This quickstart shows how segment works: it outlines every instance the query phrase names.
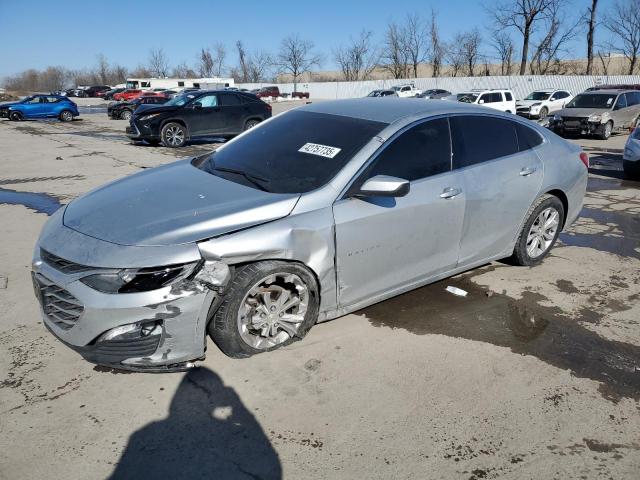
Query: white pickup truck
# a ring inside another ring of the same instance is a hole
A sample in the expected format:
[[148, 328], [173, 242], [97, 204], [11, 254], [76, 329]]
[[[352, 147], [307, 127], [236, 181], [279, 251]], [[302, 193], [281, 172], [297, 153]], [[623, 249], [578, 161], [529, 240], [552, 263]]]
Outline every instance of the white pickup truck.
[[402, 85], [397, 85], [390, 88], [395, 91], [399, 97], [407, 98], [408, 97], [414, 97], [422, 93], [422, 90], [417, 89], [414, 85], [410, 84], [406, 84]]

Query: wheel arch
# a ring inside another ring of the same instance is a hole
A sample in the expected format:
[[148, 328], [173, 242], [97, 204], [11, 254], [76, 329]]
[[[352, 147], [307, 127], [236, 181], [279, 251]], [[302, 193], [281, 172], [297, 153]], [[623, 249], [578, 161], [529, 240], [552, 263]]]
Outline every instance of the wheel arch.
[[186, 122], [182, 119], [178, 118], [168, 118], [170, 119], [163, 120], [161, 123], [158, 131], [161, 133], [166, 124], [171, 123], [177, 123], [185, 127], [186, 131], [186, 139], [190, 139], [190, 131], [189, 127]]
[[551, 195], [557, 197], [561, 202], [563, 206], [564, 210], [563, 223], [562, 221], [561, 229], [565, 229], [564, 228], [566, 221], [567, 214], [569, 210], [569, 204], [567, 195], [561, 189], [555, 188], [541, 193], [538, 198], [543, 195], [548, 194], [546, 195]]

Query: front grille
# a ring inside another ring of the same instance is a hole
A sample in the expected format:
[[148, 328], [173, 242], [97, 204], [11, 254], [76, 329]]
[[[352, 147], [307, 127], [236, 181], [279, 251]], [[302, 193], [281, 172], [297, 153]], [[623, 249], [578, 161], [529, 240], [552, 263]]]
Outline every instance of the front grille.
[[84, 310], [82, 303], [71, 294], [63, 288], [58, 286], [51, 282], [41, 275], [36, 274], [34, 277], [35, 286], [44, 312], [52, 322], [62, 329], [67, 330], [73, 327]]
[[92, 267], [75, 263], [57, 256], [41, 248], [40, 252], [40, 256], [43, 261], [53, 268], [63, 273], [70, 274], [80, 273], [95, 270], [95, 267]]

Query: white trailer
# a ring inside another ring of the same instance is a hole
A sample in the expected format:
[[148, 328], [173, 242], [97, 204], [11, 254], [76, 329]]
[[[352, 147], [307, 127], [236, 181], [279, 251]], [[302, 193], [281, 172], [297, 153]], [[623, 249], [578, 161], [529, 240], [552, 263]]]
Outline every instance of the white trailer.
[[131, 89], [153, 90], [162, 88], [166, 89], [181, 90], [187, 88], [214, 89], [221, 89], [234, 86], [234, 78], [211, 77], [209, 78], [128, 78], [126, 84], [126, 88]]

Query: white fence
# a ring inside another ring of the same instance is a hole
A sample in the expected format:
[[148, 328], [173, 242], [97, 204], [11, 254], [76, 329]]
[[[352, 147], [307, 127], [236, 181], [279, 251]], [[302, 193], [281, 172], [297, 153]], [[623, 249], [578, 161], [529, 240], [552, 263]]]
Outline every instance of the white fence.
[[[441, 88], [455, 93], [467, 91], [471, 89], [509, 88], [514, 92], [517, 99], [521, 99], [534, 90], [544, 88], [555, 88], [568, 90], [574, 94], [579, 93], [592, 86], [603, 84], [640, 84], [640, 75], [630, 76], [575, 76], [552, 75], [548, 76], [496, 76], [425, 78], [398, 80], [379, 80], [348, 82], [322, 82], [298, 83], [297, 91], [310, 92], [310, 99], [339, 99], [361, 97], [365, 96], [374, 89], [381, 89], [405, 83], [414, 83], [417, 88], [424, 90], [432, 88]], [[252, 89], [266, 86], [277, 85], [282, 93], [291, 93], [294, 89], [293, 83], [276, 84], [272, 83], [253, 83], [249, 84], [236, 84], [235, 87]]]

